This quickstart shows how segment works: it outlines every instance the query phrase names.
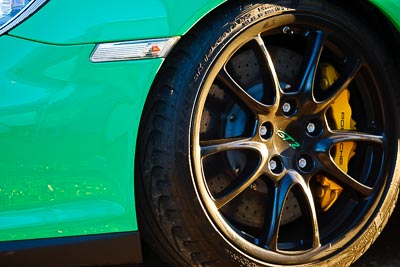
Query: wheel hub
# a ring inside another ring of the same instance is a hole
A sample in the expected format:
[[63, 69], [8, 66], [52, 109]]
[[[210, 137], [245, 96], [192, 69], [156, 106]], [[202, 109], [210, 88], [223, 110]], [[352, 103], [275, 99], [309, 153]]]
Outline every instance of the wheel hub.
[[[257, 180], [251, 190], [258, 192], [260, 194], [254, 194], [250, 193], [239, 196], [240, 200], [236, 206], [235, 212], [226, 212], [235, 220], [241, 224], [254, 227], [263, 225], [265, 216], [264, 210], [266, 205], [263, 202], [267, 193], [268, 189], [266, 184]], [[257, 61], [254, 54], [248, 51], [245, 51], [232, 59], [232, 67], [231, 71], [235, 73], [235, 77], [239, 77], [240, 83], [246, 86], [253, 84], [247, 91], [253, 98], [260, 101], [263, 96], [263, 84], [254, 82], [259, 76], [259, 65], [251, 63]], [[271, 55], [275, 63], [278, 74], [282, 76], [281, 83], [282, 88], [291, 89], [290, 83], [294, 83], [296, 72], [300, 65], [302, 56], [290, 50], [276, 47], [270, 47]], [[269, 122], [264, 122], [260, 128], [260, 135], [266, 140], [270, 138], [274, 139], [277, 150], [284, 157], [289, 157], [293, 158], [297, 155], [295, 149], [300, 147], [300, 143], [284, 130], [280, 130], [279, 125], [274, 125]], [[228, 119], [226, 120], [225, 133], [225, 138], [240, 136], [245, 130], [247, 119], [247, 114], [243, 111], [239, 105], [233, 105], [228, 114]], [[301, 217], [301, 212], [298, 201], [291, 192], [286, 200], [285, 209], [282, 219], [282, 224], [287, 224]], [[226, 153], [231, 168], [237, 174], [247, 165], [247, 155], [243, 152], [239, 151], [231, 152]], [[212, 189], [223, 188], [231, 181], [221, 181], [221, 178], [218, 182], [213, 180]], [[293, 110], [294, 105], [287, 101], [282, 108], [285, 113], [289, 113]], [[290, 120], [283, 117], [282, 123], [283, 129], [287, 128], [287, 125]], [[249, 216], [249, 209], [253, 211], [251, 216]], [[271, 159], [270, 164], [275, 162]]]
[[[297, 108], [293, 101], [287, 101], [282, 104], [283, 117], [275, 125], [267, 121], [259, 127], [259, 134], [264, 140], [272, 139], [276, 152], [290, 168], [296, 168], [303, 172], [312, 171], [313, 161], [311, 156], [297, 154], [302, 142], [308, 141], [320, 133], [318, 126], [320, 122], [307, 118], [298, 118], [291, 120], [289, 115]], [[258, 180], [249, 188], [259, 194], [246, 193], [239, 197], [235, 212], [226, 212], [235, 220], [242, 224], [250, 226], [261, 226], [264, 222], [264, 205], [262, 201], [268, 193], [267, 184]], [[232, 71], [239, 77], [244, 85], [254, 84], [247, 91], [254, 99], [261, 101], [263, 94], [263, 84], [254, 82], [254, 78], [259, 71], [259, 67], [255, 64], [248, 64], [255, 61], [255, 55], [246, 51], [232, 59]], [[288, 80], [281, 79], [281, 88], [291, 89], [290, 83], [293, 82], [295, 70], [299, 68], [301, 56], [290, 50], [271, 47], [271, 56], [276, 64], [276, 71]], [[318, 184], [315, 191], [319, 206], [322, 211], [327, 211], [337, 200], [343, 188], [324, 175], [317, 175], [316, 180]], [[245, 131], [247, 115], [236, 103], [228, 112], [225, 129], [225, 138], [239, 136]], [[335, 124], [338, 130], [343, 123], [343, 108], [346, 114], [350, 114], [351, 124], [347, 119], [345, 129], [355, 129], [355, 124], [351, 117], [351, 110], [348, 100], [348, 91], [346, 91], [344, 104], [333, 104], [331, 108], [332, 114], [330, 118]], [[285, 208], [282, 218], [282, 225], [292, 222], [302, 216], [298, 201], [291, 192], [286, 201]], [[339, 153], [334, 152], [335, 162], [339, 163], [343, 170], [347, 173], [347, 166], [350, 159], [354, 154], [355, 145], [354, 141], [337, 145]], [[248, 158], [245, 152], [237, 151], [233, 152], [227, 151], [227, 158], [231, 168], [236, 177], [245, 168]], [[338, 76], [333, 67], [326, 63], [322, 68], [321, 86], [328, 88], [337, 80]], [[231, 181], [220, 177], [210, 182], [210, 189], [216, 191], [220, 188], [225, 188]], [[278, 160], [270, 159], [269, 166], [272, 172], [279, 174], [280, 170], [276, 169]], [[335, 103], [343, 103], [342, 97]], [[249, 217], [249, 209], [253, 211]], [[294, 57], [298, 60], [293, 63]], [[287, 67], [292, 66], [292, 71]], [[292, 74], [288, 76], [288, 72]]]

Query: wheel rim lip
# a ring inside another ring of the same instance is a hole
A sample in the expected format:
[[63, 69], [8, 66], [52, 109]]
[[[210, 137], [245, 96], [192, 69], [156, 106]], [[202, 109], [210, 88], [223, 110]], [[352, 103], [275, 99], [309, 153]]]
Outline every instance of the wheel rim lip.
[[[347, 237], [339, 240], [334, 240], [314, 249], [306, 250], [300, 252], [278, 251], [271, 251], [256, 245], [248, 241], [236, 232], [231, 224], [221, 213], [216, 207], [210, 197], [212, 195], [209, 191], [205, 177], [201, 156], [200, 135], [200, 129], [201, 111], [199, 111], [205, 104], [208, 93], [215, 79], [217, 74], [223, 66], [236, 51], [247, 41], [243, 42], [238, 41], [232, 38], [224, 48], [224, 52], [216, 56], [216, 61], [209, 65], [211, 70], [206, 71], [208, 77], [202, 85], [201, 93], [197, 97], [196, 107], [193, 111], [191, 131], [192, 166], [194, 174], [193, 180], [198, 197], [206, 215], [217, 232], [236, 250], [243, 253], [242, 248], [246, 247], [247, 252], [251, 250], [251, 256], [247, 255], [246, 256], [261, 262], [265, 260], [277, 263], [286, 263], [294, 261], [299, 264], [306, 263], [307, 261], [321, 259], [327, 257], [336, 249], [340, 249], [344, 246], [348, 245], [349, 241], [355, 238], [363, 228], [364, 229], [370, 222], [366, 220], [360, 220], [358, 224], [353, 226]], [[371, 217], [374, 213], [380, 199], [384, 192], [384, 185], [370, 198], [375, 200], [368, 204], [368, 211], [363, 215]], [[246, 29], [248, 36], [256, 28], [257, 24], [251, 26], [250, 30]], [[382, 175], [381, 180], [387, 180], [388, 172]], [[387, 153], [386, 147], [383, 153]], [[384, 127], [386, 130], [386, 121]]]

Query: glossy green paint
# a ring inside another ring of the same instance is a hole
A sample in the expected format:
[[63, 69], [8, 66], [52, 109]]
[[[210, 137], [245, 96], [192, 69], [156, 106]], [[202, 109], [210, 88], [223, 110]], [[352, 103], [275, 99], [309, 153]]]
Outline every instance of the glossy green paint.
[[390, 18], [390, 19], [399, 31], [400, 31], [400, 1], [398, 0], [369, 0], [378, 7], [386, 16]]
[[162, 62], [162, 59], [93, 64], [88, 59], [95, 45], [58, 46], [34, 42], [9, 36], [0, 36], [0, 43], [0, 200], [0, 241], [91, 234], [137, 230], [134, 194], [134, 155], [137, 131], [143, 105], [152, 81]]
[[[0, 149], [0, 241], [106, 233], [137, 230], [133, 181], [135, 144], [142, 108], [153, 79], [162, 63], [161, 59], [96, 64], [90, 63], [89, 58], [95, 43], [183, 35], [200, 19], [211, 10], [221, 4], [225, 0], [199, 0], [189, 3], [182, 0], [149, 0], [143, 1], [119, 0], [117, 5], [108, 1], [51, 0], [46, 6], [7, 35], [0, 38]], [[371, 0], [400, 28], [399, 3], [395, 0]]]
[[58, 44], [71, 44], [94, 43], [114, 41], [131, 40], [182, 35], [190, 29], [197, 21], [211, 10], [223, 2], [225, 0], [199, 0], [188, 2], [184, 0], [148, 0], [144, 1], [132, 0], [105, 1], [91, 0], [52, 0], [25, 22], [10, 32], [11, 35], [47, 43]]
[[[94, 43], [164, 37], [182, 35], [188, 31], [197, 21], [226, 0], [199, 0], [193, 1], [189, 4], [184, 0], [149, 0], [143, 1], [121, 0], [116, 3], [108, 1], [86, 0], [52, 0], [25, 22], [10, 32], [11, 35], [47, 43], [58, 44], [73, 44]], [[400, 3], [396, 0], [370, 0], [386, 14], [396, 26], [400, 30]]]

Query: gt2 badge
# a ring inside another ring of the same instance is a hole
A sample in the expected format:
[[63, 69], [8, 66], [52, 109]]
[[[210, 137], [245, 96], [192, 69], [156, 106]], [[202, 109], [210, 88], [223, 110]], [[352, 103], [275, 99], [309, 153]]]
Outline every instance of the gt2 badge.
[[300, 143], [298, 142], [286, 132], [282, 130], [278, 130], [277, 133], [277, 134], [281, 139], [285, 141], [294, 149], [296, 149], [300, 147]]

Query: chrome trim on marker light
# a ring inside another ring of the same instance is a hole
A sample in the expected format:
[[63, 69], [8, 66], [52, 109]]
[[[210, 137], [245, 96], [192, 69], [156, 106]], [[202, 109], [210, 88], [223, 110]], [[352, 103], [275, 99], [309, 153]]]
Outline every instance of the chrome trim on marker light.
[[9, 31], [16, 26], [26, 19], [35, 12], [47, 2], [49, 1], [47, 0], [34, 0], [30, 2], [24, 7], [24, 8], [8, 21], [4, 24], [0, 26], [0, 35], [1, 35]]
[[95, 48], [90, 58], [91, 61], [95, 63], [103, 62], [118, 61], [135, 60], [140, 59], [159, 58], [163, 58], [167, 56], [170, 51], [181, 37], [170, 37], [172, 38], [154, 39], [131, 41], [118, 42], [110, 43], [106, 43], [98, 44]]

